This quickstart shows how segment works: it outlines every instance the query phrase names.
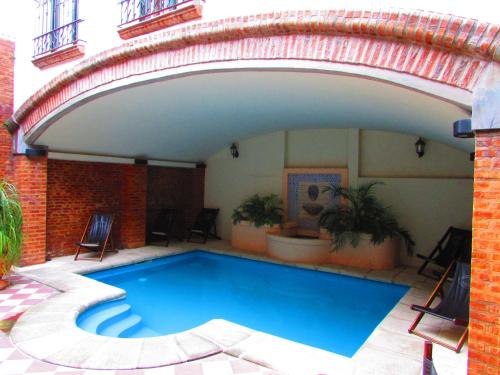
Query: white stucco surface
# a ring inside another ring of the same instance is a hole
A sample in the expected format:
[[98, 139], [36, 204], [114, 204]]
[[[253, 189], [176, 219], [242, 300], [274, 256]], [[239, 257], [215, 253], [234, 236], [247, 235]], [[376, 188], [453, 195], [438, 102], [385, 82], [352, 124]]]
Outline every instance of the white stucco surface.
[[[385, 183], [377, 188], [377, 195], [396, 213], [401, 225], [409, 229], [416, 241], [415, 253], [429, 253], [450, 225], [470, 229], [472, 220], [472, 164], [467, 153], [436, 142], [431, 142], [425, 156], [419, 159], [410, 140], [414, 143], [418, 137], [403, 134], [364, 130], [360, 138], [378, 140], [377, 153], [371, 147], [364, 150], [365, 154], [360, 160], [359, 171], [350, 163], [350, 184], [355, 183], [353, 176], [357, 177], [357, 182], [380, 181]], [[231, 239], [231, 212], [247, 196], [257, 193], [262, 194], [275, 193], [281, 195], [283, 167], [347, 167], [352, 153], [346, 151], [346, 129], [322, 129], [276, 132], [239, 142], [240, 158], [232, 159], [228, 148], [222, 149], [207, 159], [205, 195], [205, 207], [220, 207], [218, 230], [223, 239]], [[402, 261], [409, 265], [421, 264], [416, 258], [402, 252]], [[412, 168], [419, 170], [418, 177], [407, 177]], [[439, 165], [434, 163], [434, 152], [441, 158]], [[370, 157], [376, 158], [378, 164], [371, 164]], [[394, 147], [401, 143], [408, 147]], [[371, 177], [364, 177], [362, 173], [367, 173]], [[349, 149], [355, 147], [351, 141]], [[401, 164], [391, 163], [400, 160]]]

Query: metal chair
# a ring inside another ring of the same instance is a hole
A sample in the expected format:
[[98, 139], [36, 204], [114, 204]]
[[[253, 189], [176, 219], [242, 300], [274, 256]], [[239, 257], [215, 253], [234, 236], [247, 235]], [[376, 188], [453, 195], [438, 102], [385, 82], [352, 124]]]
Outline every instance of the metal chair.
[[165, 246], [168, 247], [172, 233], [172, 230], [174, 225], [176, 214], [176, 210], [171, 208], [162, 209], [157, 219], [154, 224], [153, 230], [151, 232], [152, 237], [158, 237], [162, 238], [166, 241]]
[[[194, 225], [190, 229], [188, 233], [187, 241], [190, 242], [202, 243], [206, 243], [208, 238], [219, 239], [221, 238], [217, 235], [216, 228], [216, 220], [219, 212], [219, 208], [203, 208], [197, 216]], [[197, 236], [202, 238], [201, 242], [191, 240], [193, 235]]]
[[421, 254], [417, 254], [417, 257], [424, 260], [424, 262], [417, 273], [439, 280], [440, 272], [437, 277], [427, 275], [423, 273], [424, 269], [428, 266], [429, 263], [439, 266], [444, 270], [455, 260], [471, 252], [472, 235], [472, 231], [457, 228], [450, 226], [428, 257]]

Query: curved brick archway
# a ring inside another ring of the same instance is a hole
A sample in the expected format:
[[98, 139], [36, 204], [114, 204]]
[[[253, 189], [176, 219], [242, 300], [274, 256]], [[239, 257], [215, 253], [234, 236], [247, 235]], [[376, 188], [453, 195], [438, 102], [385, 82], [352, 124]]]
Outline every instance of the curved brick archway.
[[173, 31], [167, 31], [129, 42], [85, 60], [76, 66], [57, 77], [38, 91], [17, 110], [11, 120], [21, 126], [28, 141], [35, 141], [36, 132], [47, 116], [58, 112], [67, 103], [77, 101], [87, 93], [111, 84], [119, 86], [121, 80], [157, 72], [207, 63], [252, 60], [295, 60], [347, 64], [352, 66], [377, 68], [438, 82], [470, 93], [485, 67], [491, 62], [500, 62], [500, 39], [499, 26], [465, 18], [420, 11], [410, 12], [394, 12], [384, 11], [374, 12], [333, 10], [325, 11], [284, 12], [232, 18], [203, 24], [197, 24]]

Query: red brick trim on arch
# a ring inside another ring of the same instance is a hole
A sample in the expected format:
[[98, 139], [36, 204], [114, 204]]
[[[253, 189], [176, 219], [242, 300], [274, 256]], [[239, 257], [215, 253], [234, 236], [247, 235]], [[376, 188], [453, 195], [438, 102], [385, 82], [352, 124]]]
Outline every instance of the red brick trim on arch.
[[97, 87], [132, 76], [200, 63], [242, 60], [288, 59], [309, 60], [369, 66], [409, 74], [471, 91], [483, 68], [491, 61], [500, 61], [500, 26], [460, 17], [420, 11], [408, 12], [375, 11], [323, 11], [283, 12], [233, 18], [188, 26], [174, 31], [166, 31], [134, 40], [85, 60], [72, 69], [65, 72], [43, 87], [21, 106], [14, 116], [15, 121], [20, 124], [28, 135], [45, 116], [70, 100]]

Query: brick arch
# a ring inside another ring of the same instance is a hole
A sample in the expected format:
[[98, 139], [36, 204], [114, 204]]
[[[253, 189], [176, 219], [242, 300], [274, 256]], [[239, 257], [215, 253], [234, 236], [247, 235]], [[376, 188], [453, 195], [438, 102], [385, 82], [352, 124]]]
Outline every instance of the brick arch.
[[332, 10], [328, 11], [309, 11], [283, 12], [231, 18], [207, 23], [195, 24], [173, 31], [166, 31], [131, 41], [87, 59], [57, 77], [39, 90], [18, 109], [12, 118], [12, 122], [20, 125], [29, 138], [46, 116], [59, 110], [67, 103], [86, 93], [130, 77], [211, 62], [222, 62], [242, 60], [301, 60], [337, 63], [388, 70], [442, 83], [461, 90], [471, 91], [488, 63], [500, 61], [500, 26], [465, 18], [428, 12], [357, 11]]

